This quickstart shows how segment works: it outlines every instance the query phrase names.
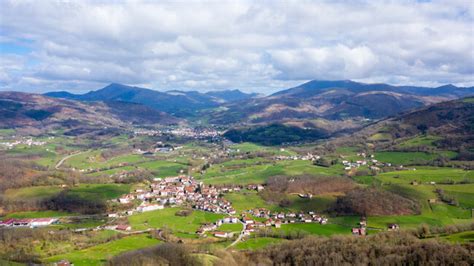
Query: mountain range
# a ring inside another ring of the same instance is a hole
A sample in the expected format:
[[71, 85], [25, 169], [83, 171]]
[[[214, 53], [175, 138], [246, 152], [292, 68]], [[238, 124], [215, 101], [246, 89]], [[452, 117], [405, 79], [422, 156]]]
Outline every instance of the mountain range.
[[346, 125], [352, 121], [362, 121], [368, 119], [379, 119], [412, 109], [443, 101], [450, 100], [474, 94], [474, 87], [465, 88], [448, 85], [438, 87], [394, 86], [386, 84], [367, 84], [346, 80], [334, 81], [314, 80], [296, 87], [280, 91], [268, 96], [260, 97], [256, 94], [244, 93], [238, 90], [215, 91], [204, 93], [193, 91], [184, 91], [174, 90], [165, 92], [113, 83], [99, 90], [89, 92], [81, 95], [64, 92], [49, 92], [45, 96], [84, 101], [116, 101], [137, 103], [181, 118], [204, 118], [212, 124], [255, 124], [279, 122], [284, 123], [297, 123], [303, 119], [308, 127], [321, 127], [321, 121], [336, 121], [336, 124], [344, 120]]
[[126, 127], [130, 124], [174, 124], [180, 121], [166, 113], [165, 113], [140, 104], [118, 101], [96, 102], [83, 102], [74, 100], [62, 99], [58, 99], [36, 94], [17, 92], [0, 92], [0, 128], [23, 128], [31, 134], [42, 133], [57, 129], [63, 129], [67, 132], [74, 132], [83, 133], [100, 129], [120, 128]]
[[84, 101], [116, 101], [129, 102], [141, 104], [157, 110], [165, 112], [178, 117], [188, 117], [196, 115], [197, 111], [209, 108], [214, 108], [224, 103], [248, 99], [256, 96], [256, 94], [249, 94], [236, 90], [202, 93], [195, 91], [183, 91], [175, 90], [164, 92], [113, 83], [99, 90], [93, 91], [80, 95], [63, 91], [46, 93], [45, 95], [50, 97], [61, 98]]
[[201, 122], [235, 128], [245, 128], [275, 124], [315, 130], [326, 136], [339, 132], [353, 131], [361, 128], [370, 123], [408, 111], [417, 109], [437, 103], [474, 95], [474, 87], [465, 88], [448, 85], [434, 88], [407, 86], [393, 86], [385, 84], [366, 84], [347, 80], [339, 81], [322, 81], [314, 80], [293, 88], [283, 90], [267, 96], [242, 92], [238, 90], [215, 91], [204, 93], [196, 91], [184, 91], [174, 90], [165, 92], [113, 83], [101, 89], [83, 94], [74, 94], [64, 91], [47, 93], [43, 95], [14, 92], [0, 92], [0, 127], [24, 127], [28, 126], [47, 128], [64, 125], [73, 130], [77, 124], [85, 124], [89, 127], [121, 127], [130, 124], [174, 124], [184, 122], [192, 123]]

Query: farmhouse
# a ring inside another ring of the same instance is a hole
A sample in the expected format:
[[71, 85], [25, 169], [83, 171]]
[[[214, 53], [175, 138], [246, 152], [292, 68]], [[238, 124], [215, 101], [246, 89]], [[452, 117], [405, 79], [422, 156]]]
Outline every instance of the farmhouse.
[[164, 209], [164, 207], [163, 205], [155, 204], [147, 204], [142, 203], [138, 208], [137, 206], [137, 211], [142, 212], [146, 212], [155, 210]]
[[391, 231], [396, 231], [400, 229], [399, 225], [397, 224], [389, 224], [388, 226], [388, 230]]
[[215, 232], [212, 234], [216, 237], [223, 238], [229, 238], [233, 236], [233, 233], [225, 232]]
[[35, 218], [37, 219], [32, 219], [30, 225], [32, 227], [36, 227], [47, 226], [52, 224], [58, 220], [59, 219], [51, 218]]
[[361, 228], [352, 228], [352, 233], [353, 235], [364, 236], [366, 235], [366, 229], [363, 227], [359, 227]]
[[131, 226], [130, 225], [120, 224], [122, 225], [117, 225], [115, 229], [118, 230], [125, 231], [129, 231], [131, 230]]
[[30, 227], [32, 228], [46, 226], [50, 225], [58, 221], [58, 219], [54, 218], [42, 218], [22, 219], [16, 219], [13, 218], [0, 222], [0, 226], [5, 227]]

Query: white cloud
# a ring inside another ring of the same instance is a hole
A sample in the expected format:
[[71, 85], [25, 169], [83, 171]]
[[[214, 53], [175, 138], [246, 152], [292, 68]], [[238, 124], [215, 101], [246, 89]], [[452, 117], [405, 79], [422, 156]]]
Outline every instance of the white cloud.
[[96, 88], [111, 82], [120, 82], [135, 85], [146, 84], [158, 90], [183, 89], [199, 89], [206, 90], [232, 88], [269, 92], [312, 79], [352, 79], [403, 84], [431, 84], [453, 83], [463, 85], [473, 85], [474, 67], [474, 5], [468, 1], [435, 1], [429, 2], [397, 1], [290, 1], [286, 2], [214, 1], [168, 2], [132, 1], [5, 1], [0, 1], [0, 43], [14, 45], [27, 43], [32, 52], [1, 51], [0, 89], [43, 91], [58, 89], [83, 91]]

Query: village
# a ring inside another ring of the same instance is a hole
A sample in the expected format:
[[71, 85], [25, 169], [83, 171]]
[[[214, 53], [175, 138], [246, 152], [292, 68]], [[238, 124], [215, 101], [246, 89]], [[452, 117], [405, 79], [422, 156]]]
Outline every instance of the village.
[[134, 135], [139, 136], [154, 136], [171, 135], [179, 137], [184, 137], [198, 140], [199, 139], [216, 138], [221, 136], [223, 132], [210, 128], [198, 128], [180, 127], [174, 128], [170, 128], [158, 129], [134, 129]]
[[[210, 224], [204, 224], [196, 233], [200, 235], [216, 230], [220, 225], [228, 223], [242, 223], [244, 227], [242, 234], [249, 235], [260, 227], [267, 227], [272, 226], [279, 228], [283, 224], [300, 222], [307, 223], [316, 223], [325, 224], [329, 221], [313, 212], [303, 213], [285, 213], [283, 212], [273, 213], [268, 210], [264, 209], [249, 210], [238, 218], [235, 215], [237, 214], [231, 203], [221, 196], [225, 193], [238, 192], [243, 189], [260, 191], [264, 189], [264, 185], [254, 185], [223, 187], [207, 186], [200, 182], [196, 182], [192, 176], [183, 176], [160, 178], [154, 179], [148, 190], [142, 189], [136, 189], [135, 192], [120, 197], [117, 201], [122, 204], [130, 204], [135, 201], [140, 202], [138, 206], [133, 209], [118, 213], [111, 213], [107, 215], [110, 217], [117, 217], [131, 215], [136, 212], [145, 212], [162, 209], [166, 206], [188, 205], [197, 210], [223, 214], [229, 216]], [[212, 234], [217, 237], [232, 237], [232, 234], [224, 234], [221, 232], [213, 232]], [[251, 217], [266, 218], [266, 222], [260, 222], [256, 221]], [[116, 225], [116, 228], [128, 228], [121, 225]]]
[[[112, 221], [116, 218], [129, 216], [134, 214], [164, 209], [165, 207], [188, 206], [196, 210], [222, 214], [227, 216], [213, 223], [204, 224], [197, 230], [197, 234], [205, 237], [207, 232], [216, 237], [225, 238], [233, 237], [233, 233], [216, 231], [223, 224], [233, 224], [242, 223], [242, 236], [249, 235], [260, 228], [267, 227], [280, 228], [282, 224], [299, 223], [312, 223], [327, 224], [328, 219], [311, 211], [306, 213], [300, 212], [273, 212], [264, 208], [248, 210], [239, 216], [229, 201], [222, 196], [226, 193], [239, 192], [244, 189], [249, 190], [262, 191], [265, 187], [259, 184], [225, 186], [219, 187], [206, 185], [190, 176], [181, 175], [181, 176], [162, 178], [155, 178], [147, 188], [138, 188], [133, 192], [122, 196], [114, 201], [123, 206], [127, 206], [131, 208], [118, 212], [106, 214]], [[0, 226], [7, 227], [26, 227], [35, 228], [57, 224], [60, 219], [52, 218], [18, 219], [11, 218], [0, 222]], [[117, 224], [112, 223], [97, 229], [104, 229], [124, 231], [132, 231], [131, 226], [123, 223]]]
[[379, 160], [374, 159], [375, 155], [366, 155], [366, 153], [357, 153], [357, 156], [361, 157], [364, 159], [355, 161], [355, 162], [347, 160], [342, 160], [342, 163], [344, 167], [344, 170], [349, 170], [356, 169], [362, 166], [368, 166], [370, 170], [376, 171], [380, 171], [382, 166], [383, 167], [385, 166], [390, 167], [393, 165], [390, 163], [384, 163], [377, 161]]
[[[36, 146], [42, 146], [46, 144], [46, 142], [42, 141], [38, 141], [34, 140], [31, 138], [22, 138], [22, 139], [11, 142], [0, 142], [0, 146], [2, 146], [6, 148], [7, 149], [12, 149], [17, 146], [20, 145], [24, 145], [29, 147]], [[53, 138], [55, 137], [51, 137], [49, 138]]]

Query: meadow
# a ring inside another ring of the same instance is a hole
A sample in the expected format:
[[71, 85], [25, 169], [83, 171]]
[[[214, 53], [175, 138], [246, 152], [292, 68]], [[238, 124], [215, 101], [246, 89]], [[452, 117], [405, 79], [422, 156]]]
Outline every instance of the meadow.
[[195, 177], [208, 184], [252, 184], [265, 183], [269, 176], [282, 175], [302, 175], [304, 174], [329, 176], [342, 174], [342, 167], [335, 166], [333, 167], [322, 167], [313, 165], [311, 161], [295, 160], [289, 160], [285, 161], [280, 161], [264, 164], [254, 164], [242, 165], [242, 167], [237, 169], [229, 168], [229, 165], [221, 164], [214, 165], [209, 168], [204, 175]]
[[407, 184], [413, 181], [417, 181], [419, 183], [428, 183], [433, 182], [437, 183], [446, 182], [461, 182], [466, 180], [470, 182], [474, 182], [474, 171], [468, 171], [461, 169], [457, 168], [437, 167], [431, 167], [422, 166], [413, 168], [417, 170], [408, 170], [388, 172], [384, 173], [380, 173], [376, 178], [385, 183], [403, 183]]
[[426, 135], [421, 135], [423, 136], [418, 136], [404, 140], [397, 145], [397, 147], [402, 148], [406, 148], [417, 147], [421, 146], [434, 147], [434, 143], [437, 141], [442, 139], [442, 138], [438, 136]]
[[150, 228], [167, 228], [177, 232], [190, 233], [195, 233], [202, 224], [214, 222], [224, 217], [224, 215], [194, 210], [189, 216], [177, 216], [176, 213], [181, 208], [174, 207], [172, 208], [164, 208], [166, 209], [135, 214], [127, 218], [133, 230], [144, 230]]
[[474, 231], [466, 231], [464, 232], [456, 233], [448, 235], [446, 235], [438, 237], [439, 239], [448, 241], [454, 243], [461, 244], [474, 243]]
[[275, 230], [284, 232], [287, 234], [291, 234], [292, 232], [296, 232], [300, 231], [308, 234], [324, 236], [351, 234], [351, 227], [349, 226], [337, 224], [330, 223], [323, 225], [316, 223], [296, 223], [292, 224], [283, 224], [280, 229], [275, 229]]
[[390, 163], [397, 165], [410, 165], [424, 163], [427, 161], [430, 161], [442, 156], [449, 158], [453, 158], [456, 157], [457, 153], [449, 151], [439, 151], [435, 153], [415, 152], [401, 152], [384, 151], [380, 152], [375, 152], [375, 159], [381, 162]]
[[107, 262], [107, 260], [118, 254], [133, 250], [139, 249], [156, 245], [160, 243], [160, 241], [151, 237], [147, 234], [140, 234], [126, 237], [113, 241], [88, 248], [54, 256], [44, 259], [45, 262], [55, 262], [66, 259], [78, 266], [103, 265]]
[[67, 193], [69, 197], [70, 196], [77, 197], [93, 201], [100, 200], [108, 200], [117, 198], [122, 195], [130, 192], [131, 185], [127, 184], [81, 184], [77, 186], [70, 188]]
[[264, 237], [256, 237], [254, 238], [250, 238], [235, 245], [235, 248], [241, 250], [253, 250], [260, 249], [273, 245], [280, 243], [287, 241], [286, 240], [278, 238]]

